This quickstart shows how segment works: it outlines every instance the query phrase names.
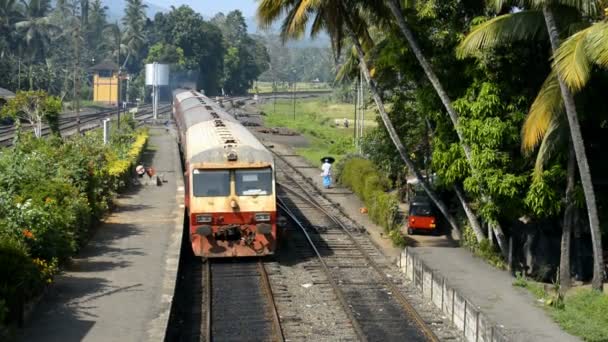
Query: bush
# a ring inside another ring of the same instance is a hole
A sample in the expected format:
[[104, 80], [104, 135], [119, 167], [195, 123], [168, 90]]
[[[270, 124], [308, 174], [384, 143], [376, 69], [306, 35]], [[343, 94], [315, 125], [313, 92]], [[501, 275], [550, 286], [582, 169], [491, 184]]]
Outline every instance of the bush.
[[467, 224], [465, 224], [462, 236], [461, 245], [468, 249], [475, 255], [483, 259], [490, 264], [498, 268], [503, 270], [507, 269], [507, 265], [505, 262], [498, 249], [490, 244], [489, 240], [485, 239], [480, 242], [478, 242], [475, 234], [472, 228]]
[[36, 294], [44, 284], [38, 268], [31, 257], [28, 254], [25, 246], [15, 239], [3, 237], [0, 240], [0, 275], [0, 301], [4, 301], [5, 320], [19, 320], [22, 316], [22, 311], [24, 300], [30, 298]]
[[146, 144], [148, 133], [144, 130], [133, 131], [129, 124], [123, 129], [114, 131], [110, 144], [100, 144], [102, 132], [92, 131], [83, 136], [75, 136], [65, 140], [55, 137], [48, 139], [35, 139], [29, 134], [19, 134], [19, 139], [13, 148], [0, 150], [0, 324], [12, 317], [18, 317], [23, 302], [35, 296], [46, 284], [51, 282], [58, 269], [58, 264], [70, 258], [87, 239], [93, 222], [105, 214], [115, 193], [126, 185], [129, 176]]
[[345, 159], [336, 166], [338, 182], [352, 190], [363, 200], [367, 207], [370, 219], [377, 224], [383, 227], [394, 242], [401, 243], [396, 236], [400, 234], [398, 230], [400, 222], [398, 203], [395, 194], [386, 192], [390, 189], [391, 184], [389, 179], [378, 172], [371, 161], [358, 157], [351, 156]]

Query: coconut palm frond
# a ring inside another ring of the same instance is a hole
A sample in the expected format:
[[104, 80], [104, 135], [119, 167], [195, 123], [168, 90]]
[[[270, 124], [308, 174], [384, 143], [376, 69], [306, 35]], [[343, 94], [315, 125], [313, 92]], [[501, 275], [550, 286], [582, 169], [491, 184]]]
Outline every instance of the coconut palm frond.
[[544, 40], [548, 38], [542, 11], [524, 11], [502, 15], [475, 26], [472, 30], [459, 45], [456, 50], [457, 58], [464, 58], [473, 55], [480, 50], [522, 40]]
[[528, 153], [532, 151], [541, 141], [544, 137], [553, 119], [563, 112], [564, 108], [558, 79], [555, 71], [552, 71], [546, 79], [532, 105], [524, 123], [522, 130], [522, 150]]
[[306, 0], [299, 0], [298, 3], [288, 9], [287, 14], [282, 23], [281, 28], [281, 37], [284, 42], [290, 39], [298, 39], [302, 37], [305, 33], [308, 20], [308, 14], [307, 12], [302, 15], [298, 15], [299, 9], [299, 5]]
[[274, 21], [283, 16], [284, 12], [285, 14], [288, 7], [289, 6], [285, 6], [285, 1], [281, 0], [261, 0], [258, 6], [256, 15], [257, 15], [259, 25], [265, 28], [270, 27]]
[[608, 21], [603, 21], [593, 25], [591, 30], [587, 38], [587, 42], [586, 46], [588, 53], [589, 58], [595, 63], [604, 68], [608, 68]]
[[565, 83], [575, 92], [583, 88], [589, 79], [591, 71], [591, 64], [585, 48], [586, 42], [586, 38], [592, 28], [590, 27], [579, 32], [573, 35], [563, 42], [556, 52], [553, 63], [553, 68], [560, 76]]
[[[600, 6], [600, 1], [596, 0], [553, 0], [552, 3], [554, 4], [566, 6], [571, 7], [579, 11], [582, 15], [592, 17], [596, 16], [599, 12]], [[540, 8], [548, 2], [548, 0], [534, 0], [537, 8]]]
[[352, 47], [349, 53], [344, 62], [340, 67], [336, 75], [335, 80], [337, 82], [342, 82], [350, 79], [352, 75], [358, 74], [359, 68], [359, 63], [356, 51], [354, 47]]
[[487, 7], [491, 9], [496, 13], [500, 13], [505, 6], [509, 5], [513, 5], [514, 1], [504, 0], [487, 0], [486, 3]]
[[555, 152], [559, 150], [557, 146], [563, 143], [568, 138], [568, 134], [564, 134], [564, 127], [567, 127], [567, 123], [563, 122], [563, 114], [558, 117], [554, 117], [549, 126], [543, 138], [538, 150], [535, 162], [533, 173], [533, 178], [541, 178], [544, 170], [544, 167], [549, 161]]
[[312, 23], [311, 28], [311, 37], [315, 37], [325, 29], [326, 27], [325, 23], [323, 19], [323, 15], [319, 12], [315, 17]]
[[308, 21], [310, 12], [314, 9], [320, 4], [320, 0], [300, 0], [296, 6], [294, 6], [294, 14], [289, 26], [288, 29], [291, 32], [301, 32], [304, 25], [304, 29]]

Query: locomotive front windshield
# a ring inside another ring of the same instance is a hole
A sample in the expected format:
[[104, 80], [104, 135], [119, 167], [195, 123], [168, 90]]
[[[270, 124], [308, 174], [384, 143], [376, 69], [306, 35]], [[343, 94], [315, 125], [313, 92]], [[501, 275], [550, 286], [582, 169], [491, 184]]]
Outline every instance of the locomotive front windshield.
[[227, 170], [203, 170], [195, 169], [193, 172], [193, 195], [196, 197], [213, 197], [230, 196], [230, 172]]
[[272, 194], [272, 172], [271, 168], [265, 168], [263, 169], [239, 169], [235, 171], [236, 189], [236, 194], [239, 196], [247, 196], [268, 195]]

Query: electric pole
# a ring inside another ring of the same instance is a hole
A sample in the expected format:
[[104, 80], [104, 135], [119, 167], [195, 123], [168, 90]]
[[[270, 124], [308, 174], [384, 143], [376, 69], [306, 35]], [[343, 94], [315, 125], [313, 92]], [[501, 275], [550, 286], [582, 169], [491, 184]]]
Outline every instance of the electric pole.
[[296, 104], [296, 71], [295, 69], [291, 70], [293, 71], [293, 119], [295, 122]]
[[120, 123], [121, 107], [120, 103], [121, 97], [121, 67], [120, 60], [121, 40], [121, 36], [120, 27], [118, 26], [118, 22], [116, 22], [117, 34], [117, 40], [118, 44], [117, 49], [118, 52], [117, 57], [118, 70], [117, 79], [117, 128], [120, 129]]

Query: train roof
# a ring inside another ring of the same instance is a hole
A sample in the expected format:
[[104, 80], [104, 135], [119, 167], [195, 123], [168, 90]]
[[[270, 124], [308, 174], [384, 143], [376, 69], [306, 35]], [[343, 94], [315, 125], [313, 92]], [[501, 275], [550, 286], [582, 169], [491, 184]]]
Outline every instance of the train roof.
[[274, 165], [272, 153], [245, 127], [235, 118], [210, 99], [199, 93], [191, 91], [175, 93], [176, 109], [180, 111], [186, 133], [187, 144], [186, 153], [186, 159], [191, 163], [207, 163], [218, 164], [227, 163], [228, 154], [235, 153], [240, 168], [249, 164], [265, 164]]
[[185, 128], [189, 128], [199, 123], [215, 119], [218, 119], [229, 122], [238, 122], [238, 120], [228, 113], [216, 103], [207, 97], [195, 91], [187, 90], [175, 91], [175, 99], [178, 104], [179, 109], [183, 116], [184, 120]]

